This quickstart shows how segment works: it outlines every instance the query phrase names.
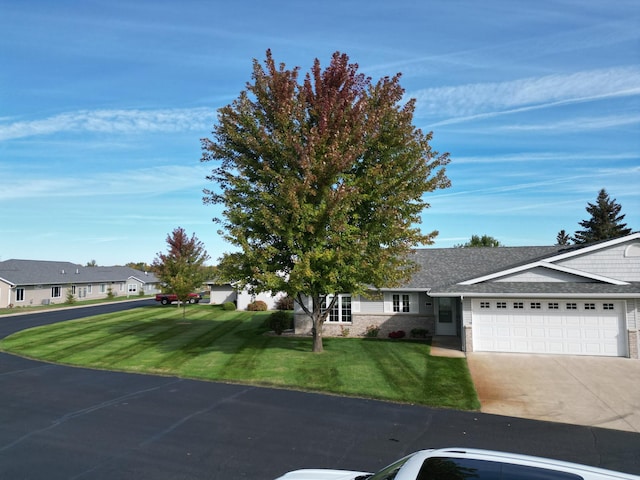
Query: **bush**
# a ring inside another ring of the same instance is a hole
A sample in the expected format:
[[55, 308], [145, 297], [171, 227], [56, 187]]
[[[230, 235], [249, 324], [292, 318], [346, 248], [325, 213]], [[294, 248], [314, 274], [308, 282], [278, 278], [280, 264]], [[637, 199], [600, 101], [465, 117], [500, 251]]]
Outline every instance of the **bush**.
[[247, 305], [247, 310], [250, 311], [266, 311], [267, 309], [267, 305], [264, 301], [258, 300], [253, 302], [252, 302]]
[[388, 334], [388, 337], [394, 339], [398, 339], [403, 338], [407, 335], [406, 334], [403, 330], [398, 330], [400, 331], [393, 331]]
[[236, 305], [232, 302], [224, 302], [222, 306], [224, 310], [229, 311], [237, 310], [236, 309]]
[[416, 338], [427, 338], [429, 331], [428, 329], [420, 328], [415, 328], [411, 330], [411, 337]]
[[294, 308], [294, 299], [288, 295], [286, 296], [281, 297], [276, 301], [275, 308], [278, 310], [293, 310]]
[[288, 312], [283, 310], [278, 310], [270, 315], [268, 321], [268, 327], [272, 330], [278, 335], [280, 335], [286, 330], [293, 328], [293, 319], [292, 315]]
[[378, 336], [380, 329], [380, 327], [375, 325], [372, 325], [368, 326], [365, 332], [365, 336], [367, 337], [374, 338]]

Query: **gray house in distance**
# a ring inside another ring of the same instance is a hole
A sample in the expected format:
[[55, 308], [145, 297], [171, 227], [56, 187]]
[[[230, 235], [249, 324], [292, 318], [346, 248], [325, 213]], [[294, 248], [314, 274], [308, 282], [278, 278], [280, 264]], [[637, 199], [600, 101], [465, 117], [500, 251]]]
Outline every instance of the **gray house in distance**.
[[76, 299], [83, 300], [107, 298], [110, 290], [114, 296], [139, 296], [141, 291], [145, 294], [153, 294], [161, 292], [158, 278], [154, 274], [123, 266], [97, 267], [88, 267], [68, 262], [25, 260], [7, 260], [0, 263], [0, 308], [14, 308], [47, 304], [62, 303], [66, 301], [67, 294], [70, 290]]
[[[475, 351], [608, 356], [638, 358], [640, 317], [640, 232], [619, 238], [587, 245], [526, 247], [419, 249], [413, 253], [414, 260], [421, 268], [406, 284], [398, 288], [377, 290], [366, 297], [342, 293], [322, 329], [325, 335], [364, 335], [370, 327], [380, 328], [379, 336], [387, 336], [390, 332], [402, 330], [409, 336], [412, 329], [428, 329], [430, 334], [458, 337], [462, 350], [469, 352]], [[310, 321], [298, 306], [295, 316], [295, 333], [310, 333]]]

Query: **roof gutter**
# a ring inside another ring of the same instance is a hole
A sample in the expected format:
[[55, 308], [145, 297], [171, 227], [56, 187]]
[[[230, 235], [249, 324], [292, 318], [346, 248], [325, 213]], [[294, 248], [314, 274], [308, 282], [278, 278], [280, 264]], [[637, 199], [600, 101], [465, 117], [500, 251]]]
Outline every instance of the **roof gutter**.
[[435, 297], [439, 298], [446, 297], [457, 297], [464, 298], [464, 296], [472, 298], [559, 298], [600, 298], [604, 299], [611, 298], [627, 299], [630, 298], [634, 299], [640, 297], [640, 293], [525, 293], [502, 293], [498, 292], [492, 293], [448, 292], [437, 293], [429, 294], [430, 297]]

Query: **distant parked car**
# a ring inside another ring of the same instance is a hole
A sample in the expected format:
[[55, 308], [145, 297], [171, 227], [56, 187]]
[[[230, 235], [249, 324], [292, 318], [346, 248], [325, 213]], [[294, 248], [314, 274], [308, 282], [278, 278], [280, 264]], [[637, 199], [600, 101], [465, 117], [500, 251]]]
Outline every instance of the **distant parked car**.
[[[178, 297], [174, 294], [164, 294], [156, 294], [155, 300], [159, 302], [163, 305], [166, 305], [171, 303], [178, 302]], [[188, 303], [194, 304], [199, 302], [202, 298], [202, 295], [199, 293], [190, 293], [189, 296]]]
[[638, 476], [572, 463], [537, 457], [485, 450], [457, 448], [421, 450], [403, 458], [374, 474], [365, 472], [327, 469], [310, 469], [293, 471], [282, 476], [277, 480], [493, 480], [616, 480], [640, 480]]

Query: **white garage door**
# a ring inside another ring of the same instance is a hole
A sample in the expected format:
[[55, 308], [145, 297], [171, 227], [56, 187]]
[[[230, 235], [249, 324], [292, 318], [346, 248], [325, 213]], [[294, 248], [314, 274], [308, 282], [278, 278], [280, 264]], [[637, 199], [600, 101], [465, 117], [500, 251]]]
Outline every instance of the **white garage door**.
[[473, 347], [474, 351], [534, 353], [609, 356], [627, 356], [626, 331], [623, 327], [623, 302], [599, 301], [521, 299], [515, 300], [488, 299], [478, 300], [473, 299], [472, 304], [473, 310], [472, 319]]

